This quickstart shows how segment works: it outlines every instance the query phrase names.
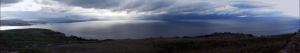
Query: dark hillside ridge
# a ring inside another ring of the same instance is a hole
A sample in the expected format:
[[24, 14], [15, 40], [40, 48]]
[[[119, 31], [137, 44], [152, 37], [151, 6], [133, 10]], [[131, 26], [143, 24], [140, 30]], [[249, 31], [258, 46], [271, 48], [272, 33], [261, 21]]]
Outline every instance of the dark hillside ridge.
[[56, 32], [51, 30], [45, 29], [34, 28], [31, 28], [27, 29], [19, 29], [5, 30], [1, 30], [0, 33], [0, 51], [4, 50], [15, 51], [25, 52], [26, 53], [26, 51], [29, 52], [32, 50], [34, 51], [38, 49], [36, 48], [42, 47], [46, 47], [56, 45], [70, 44], [79, 43], [91, 43], [102, 42], [95, 39], [85, 39], [80, 37], [72, 36], [69, 37], [64, 34], [60, 32]]
[[245, 38], [256, 37], [251, 34], [235, 33], [232, 33], [228, 32], [220, 33], [216, 32], [214, 33], [209, 35], [195, 36], [198, 37], [203, 37], [216, 38]]

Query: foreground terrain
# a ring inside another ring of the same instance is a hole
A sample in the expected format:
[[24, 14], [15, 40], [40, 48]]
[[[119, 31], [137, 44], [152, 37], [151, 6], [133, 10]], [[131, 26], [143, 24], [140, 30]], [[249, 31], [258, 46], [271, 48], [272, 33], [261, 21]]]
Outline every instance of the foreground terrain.
[[74, 36], [69, 37], [59, 32], [55, 32], [50, 30], [44, 29], [17, 29], [13, 30], [6, 30], [0, 32], [0, 51], [4, 51], [3, 50], [11, 52], [28, 53], [277, 53], [285, 47], [290, 40], [291, 37], [298, 33], [283, 34], [279, 35], [272, 35], [257, 37], [250, 34], [234, 33], [227, 32], [221, 33], [215, 33], [208, 35], [190, 36], [178, 37], [166, 38], [162, 37], [156, 38], [134, 39], [121, 39], [115, 40], [111, 39], [103, 40], [89, 39], [89, 40]]

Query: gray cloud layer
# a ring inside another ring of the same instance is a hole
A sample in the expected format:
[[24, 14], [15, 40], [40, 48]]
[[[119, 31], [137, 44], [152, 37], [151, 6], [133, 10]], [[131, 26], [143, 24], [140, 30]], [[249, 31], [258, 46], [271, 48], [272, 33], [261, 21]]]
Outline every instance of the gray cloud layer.
[[11, 6], [9, 4], [17, 3], [23, 0], [1, 0], [0, 4], [2, 8], [3, 7], [6, 7]]
[[[182, 17], [186, 18], [187, 16], [185, 15], [195, 15], [198, 19], [198, 15], [202, 16], [209, 15], [231, 15], [234, 17], [248, 17], [252, 16], [263, 17], [264, 15], [268, 16], [272, 16], [275, 14], [269, 14], [274, 12], [283, 13], [281, 12], [276, 11], [279, 10], [285, 10], [281, 8], [276, 9], [278, 10], [271, 10], [275, 8], [273, 7], [278, 7], [278, 5], [266, 2], [264, 2], [256, 0], [255, 1], [251, 0], [242, 0], [244, 1], [236, 0], [182, 0], [25, 0], [22, 2], [18, 2], [20, 3], [24, 6], [16, 5], [11, 4], [22, 0], [0, 0], [7, 4], [11, 5], [14, 7], [6, 8], [5, 9], [8, 11], [0, 11], [4, 13], [1, 16], [5, 18], [27, 18], [33, 19], [56, 18], [70, 18], [75, 16], [80, 17], [86, 18], [86, 17], [102, 19], [137, 19], [145, 17], [158, 17], [169, 16], [173, 17], [177, 15], [184, 15], [180, 17]], [[19, 11], [34, 11], [32, 12], [17, 12]], [[15, 12], [9, 12], [11, 11], [17, 11]], [[24, 16], [26, 15], [31, 15], [29, 16]], [[21, 13], [22, 15], [19, 14]]]
[[73, 6], [77, 6], [85, 8], [89, 8], [106, 9], [110, 9], [114, 11], [125, 11], [123, 10], [130, 11], [152, 11], [160, 9], [171, 6], [172, 5], [177, 1], [175, 0], [54, 0], [56, 1], [67, 4], [68, 5]]
[[86, 8], [104, 8], [102, 9], [107, 8], [115, 7], [119, 5], [121, 5], [119, 4], [123, 1], [121, 0], [54, 0], [57, 1], [67, 4], [71, 6], [78, 6]]
[[1, 0], [1, 4], [9, 4], [16, 3], [21, 1], [23, 0]]
[[[243, 1], [232, 2], [228, 1], [219, 1], [201, 0], [54, 0], [62, 3], [63, 3], [70, 6], [74, 6], [86, 8], [105, 9], [109, 9], [113, 11], [125, 11], [129, 12], [133, 11], [144, 12], [154, 13], [165, 12], [175, 14], [182, 14], [193, 13], [208, 14], [212, 13], [221, 12], [216, 10], [220, 10], [216, 8], [222, 8], [220, 9], [222, 10], [226, 10], [226, 8], [240, 8], [239, 10], [235, 10], [236, 12], [234, 13], [240, 13], [245, 11], [247, 10], [242, 10], [240, 9], [246, 8], [257, 8], [268, 7], [272, 5], [266, 6], [256, 6], [251, 3], [266, 5], [265, 3], [257, 2], [247, 3], [249, 2]], [[222, 11], [223, 12], [219, 14], [233, 14], [229, 12], [233, 12], [235, 11], [226, 12]], [[238, 4], [242, 3], [244, 4], [240, 5]], [[226, 5], [230, 5], [231, 6], [226, 6]], [[248, 4], [248, 7], [243, 7], [246, 6], [247, 6]], [[237, 5], [235, 5], [236, 3]]]

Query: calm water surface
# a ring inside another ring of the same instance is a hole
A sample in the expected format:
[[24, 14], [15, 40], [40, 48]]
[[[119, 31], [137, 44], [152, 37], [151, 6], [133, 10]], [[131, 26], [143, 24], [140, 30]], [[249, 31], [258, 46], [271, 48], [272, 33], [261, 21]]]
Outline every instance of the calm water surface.
[[131, 38], [136, 39], [141, 38], [158, 37], [162, 36], [163, 37], [186, 36], [194, 36], [199, 35], [210, 34], [216, 32], [223, 32], [244, 33], [249, 33], [253, 34], [257, 36], [264, 35], [271, 35], [296, 32], [299, 27], [299, 25], [298, 21], [249, 21], [227, 20], [196, 20], [174, 21], [166, 21], [146, 20], [117, 20], [113, 21], [91, 21], [87, 22], [67, 23], [59, 23], [45, 24], [41, 24], [29, 26], [1, 26], [0, 29], [3, 30], [15, 29], [28, 28], [42, 28], [49, 29], [60, 32], [64, 33], [68, 36], [73, 35], [85, 38], [92, 39], [120, 39]]

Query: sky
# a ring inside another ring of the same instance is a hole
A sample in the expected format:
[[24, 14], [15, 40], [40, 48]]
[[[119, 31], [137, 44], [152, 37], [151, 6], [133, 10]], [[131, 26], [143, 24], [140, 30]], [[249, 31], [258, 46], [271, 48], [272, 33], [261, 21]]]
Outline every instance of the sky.
[[299, 19], [299, 0], [1, 0], [1, 20], [6, 20], [15, 19], [29, 21], [52, 21], [75, 20], [92, 20], [96, 19], [111, 20], [136, 20], [134, 19], [143, 20], [193, 20], [216, 19], [264, 19], [268, 20], [277, 19]]

